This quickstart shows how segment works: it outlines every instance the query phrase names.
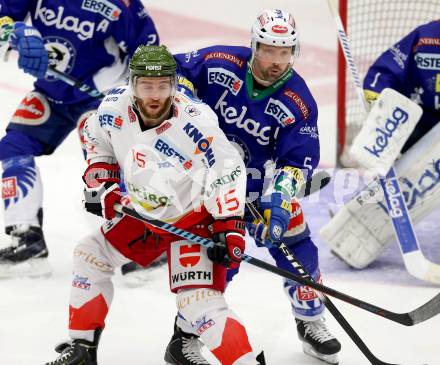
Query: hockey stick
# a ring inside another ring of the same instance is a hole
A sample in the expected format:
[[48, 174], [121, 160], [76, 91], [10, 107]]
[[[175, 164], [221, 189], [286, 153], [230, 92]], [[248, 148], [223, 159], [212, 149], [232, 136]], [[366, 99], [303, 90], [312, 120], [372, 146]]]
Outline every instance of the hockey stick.
[[[106, 96], [98, 90], [90, 86], [63, 72], [58, 70], [51, 66], [46, 70], [46, 75], [54, 77], [59, 80], [64, 82], [69, 85], [76, 88], [85, 93], [93, 97], [97, 98], [101, 98]], [[7, 61], [8, 53], [12, 50], [7, 42], [6, 44], [0, 45], [0, 59]]]
[[298, 198], [302, 198], [312, 194], [322, 189], [331, 181], [331, 176], [325, 170], [321, 170], [317, 172], [301, 186], [296, 196]]
[[[391, 167], [385, 178], [379, 178], [384, 194], [388, 212], [390, 217], [398, 244], [407, 270], [411, 275], [419, 279], [438, 284], [440, 284], [440, 265], [434, 263], [428, 260], [423, 254], [418, 243], [407, 207], [394, 167]], [[363, 90], [358, 71], [353, 59], [348, 39], [337, 8], [337, 0], [327, 0], [337, 27], [338, 36], [345, 58], [350, 70], [356, 91], [361, 102], [366, 110], [366, 102], [363, 94]]]
[[89, 85], [86, 84], [63, 72], [59, 71], [53, 67], [49, 67], [45, 74], [56, 78], [61, 81], [62, 81], [71, 86], [76, 88], [85, 93], [93, 97], [98, 98], [104, 97], [104, 94]]
[[[440, 313], [440, 293], [426, 303], [415, 310], [405, 313], [398, 313], [392, 312], [348, 295], [331, 288], [312, 281], [287, 271], [243, 253], [242, 260], [252, 265], [307, 286], [358, 307], [367, 311], [395, 322], [410, 326], [427, 320]], [[115, 204], [114, 209], [119, 213], [124, 214], [138, 220], [188, 240], [206, 247], [211, 247], [215, 244], [211, 239], [204, 238], [187, 231], [181, 229], [160, 220], [141, 215], [133, 209], [119, 204]]]
[[[373, 365], [394, 365], [382, 361], [373, 354], [342, 314], [328, 297], [321, 293], [317, 292], [318, 296], [322, 300], [326, 307], [343, 329], [354, 343], [371, 363]], [[277, 246], [296, 271], [304, 278], [311, 280], [314, 280], [283, 241]], [[249, 210], [254, 218], [264, 223], [264, 219], [256, 208], [252, 203], [248, 202], [247, 201], [246, 206]]]

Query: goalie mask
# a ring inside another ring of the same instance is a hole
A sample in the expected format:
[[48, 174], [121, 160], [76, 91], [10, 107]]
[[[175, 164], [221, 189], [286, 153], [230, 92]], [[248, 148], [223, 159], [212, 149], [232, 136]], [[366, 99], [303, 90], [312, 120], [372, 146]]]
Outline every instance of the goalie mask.
[[161, 121], [169, 113], [174, 97], [176, 90], [176, 62], [171, 54], [165, 46], [149, 46], [141, 45], [136, 50], [129, 63], [130, 77], [130, 88], [135, 106], [139, 110], [146, 122], [151, 122], [156, 125], [155, 121]]

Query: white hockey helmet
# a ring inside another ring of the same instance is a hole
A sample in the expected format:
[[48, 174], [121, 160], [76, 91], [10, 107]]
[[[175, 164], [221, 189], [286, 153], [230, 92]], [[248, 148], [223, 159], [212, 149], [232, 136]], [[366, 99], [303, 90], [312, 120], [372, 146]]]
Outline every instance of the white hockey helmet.
[[255, 54], [257, 47], [257, 43], [261, 43], [269, 45], [282, 47], [289, 46], [293, 47], [293, 55], [295, 58], [299, 56], [300, 47], [298, 34], [293, 16], [289, 13], [285, 11], [277, 9], [269, 9], [263, 11], [257, 18], [252, 27], [252, 40], [251, 45], [253, 53]]

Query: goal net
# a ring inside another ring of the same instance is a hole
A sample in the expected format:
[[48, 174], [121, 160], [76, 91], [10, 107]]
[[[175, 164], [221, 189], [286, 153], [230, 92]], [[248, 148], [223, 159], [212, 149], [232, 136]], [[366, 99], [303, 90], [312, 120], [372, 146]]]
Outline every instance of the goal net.
[[[339, 0], [339, 12], [347, 34], [354, 60], [358, 69], [362, 81], [369, 67], [378, 56], [417, 26], [432, 20], [440, 19], [440, 0]], [[337, 109], [338, 127], [338, 160], [341, 165], [346, 166], [350, 164], [347, 152], [354, 138], [359, 131], [365, 117], [365, 113], [356, 93], [351, 77], [350, 72], [347, 68], [342, 51], [338, 50], [338, 105]]]

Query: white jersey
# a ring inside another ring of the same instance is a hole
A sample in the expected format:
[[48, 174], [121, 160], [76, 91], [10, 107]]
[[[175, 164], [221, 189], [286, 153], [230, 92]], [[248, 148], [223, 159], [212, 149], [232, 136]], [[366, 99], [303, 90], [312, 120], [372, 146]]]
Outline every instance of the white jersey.
[[96, 114], [89, 118], [84, 128], [87, 151], [87, 159], [90, 164], [101, 161], [119, 164], [131, 200], [135, 208], [139, 213], [171, 222], [175, 222], [188, 213], [199, 210], [203, 206], [215, 219], [233, 216], [242, 216], [244, 212], [246, 181], [246, 170], [240, 155], [230, 143], [219, 127], [216, 116], [207, 104], [195, 101], [177, 92], [173, 106], [173, 117], [163, 122], [160, 126], [143, 131], [140, 124], [139, 116], [132, 103], [130, 88], [120, 87], [109, 92], [101, 104]]

